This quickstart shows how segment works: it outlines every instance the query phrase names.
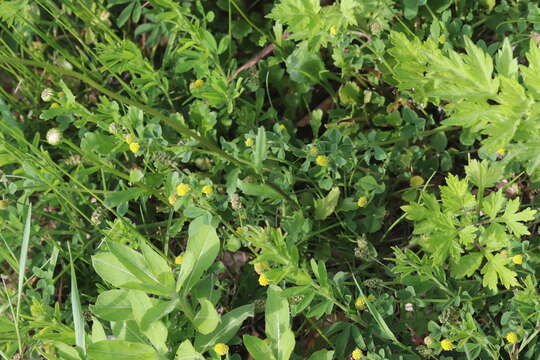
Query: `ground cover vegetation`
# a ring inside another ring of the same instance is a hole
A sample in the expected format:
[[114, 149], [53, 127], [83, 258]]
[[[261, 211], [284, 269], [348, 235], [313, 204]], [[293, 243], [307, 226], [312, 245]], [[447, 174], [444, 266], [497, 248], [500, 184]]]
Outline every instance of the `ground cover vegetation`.
[[0, 355], [1, 359], [98, 360], [229, 359], [279, 360], [386, 359], [539, 359], [540, 354], [539, 231], [540, 181], [540, 5], [535, 1], [501, 0], [148, 0], [6, 0], [0, 1], [0, 254]]

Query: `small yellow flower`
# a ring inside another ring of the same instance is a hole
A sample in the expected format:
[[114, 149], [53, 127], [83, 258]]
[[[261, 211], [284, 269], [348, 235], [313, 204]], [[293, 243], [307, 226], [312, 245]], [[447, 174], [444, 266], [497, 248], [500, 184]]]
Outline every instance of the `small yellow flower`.
[[504, 148], [500, 148], [497, 150], [497, 154], [500, 156], [504, 156], [505, 154], [505, 150]]
[[181, 255], [177, 255], [179, 256], [175, 257], [175, 264], [177, 265], [181, 265], [183, 261], [183, 256]]
[[282, 130], [287, 128], [286, 127], [284, 124], [283, 124], [281, 124], [277, 127]]
[[367, 202], [367, 198], [365, 196], [361, 196], [357, 201], [357, 206], [361, 208], [366, 206], [368, 201]]
[[168, 198], [168, 201], [170, 205], [174, 205], [175, 204], [177, 200], [177, 196], [175, 194], [171, 194]]
[[203, 194], [207, 195], [211, 195], [213, 193], [213, 189], [211, 185], [207, 185], [203, 186], [202, 190], [201, 190]]
[[261, 286], [267, 286], [269, 285], [269, 281], [267, 277], [263, 274], [260, 274], [258, 281]]
[[50, 107], [51, 109], [56, 108], [58, 108], [60, 105], [57, 103], [52, 103]]
[[133, 142], [129, 144], [130, 151], [134, 153], [136, 153], [140, 150], [140, 146], [139, 143], [135, 142]]
[[315, 156], [318, 152], [318, 148], [315, 146], [314, 146], [309, 149], [309, 153], [310, 155]]
[[134, 139], [133, 135], [129, 134], [125, 136], [125, 141], [128, 145], [129, 144], [133, 143]]
[[518, 339], [518, 337], [516, 333], [514, 332], [510, 332], [506, 335], [506, 339], [509, 343], [513, 344], [517, 343]]
[[229, 349], [228, 345], [221, 343], [219, 343], [214, 346], [214, 350], [219, 356], [223, 356], [227, 354], [229, 350]]
[[327, 157], [323, 155], [318, 155], [316, 159], [316, 164], [322, 167], [328, 166], [329, 162], [328, 157]]
[[335, 26], [333, 25], [332, 25], [329, 30], [330, 35], [332, 36], [336, 36], [337, 34], [337, 30]]
[[357, 360], [362, 359], [363, 355], [362, 351], [358, 348], [355, 348], [351, 355], [354, 360]]
[[204, 80], [200, 79], [198, 79], [196, 80], [190, 84], [190, 88], [194, 89], [198, 89], [202, 87], [204, 84]]
[[523, 256], [520, 254], [513, 256], [512, 260], [514, 264], [519, 265], [521, 265], [523, 261]]
[[438, 39], [441, 44], [444, 44], [446, 41], [446, 36], [443, 34], [439, 36], [439, 39]]
[[420, 176], [417, 175], [410, 178], [410, 186], [413, 187], [418, 187], [424, 184], [424, 179]]
[[238, 226], [235, 230], [237, 234], [242, 234], [243, 230], [241, 226]]
[[254, 140], [251, 138], [247, 138], [245, 141], [245, 145], [248, 147], [250, 147], [254, 145]]
[[454, 349], [454, 346], [451, 341], [447, 339], [443, 339], [440, 343], [442, 349], [446, 351], [450, 351]]
[[361, 296], [360, 296], [356, 299], [355, 304], [355, 306], [357, 309], [362, 311], [363, 310], [366, 308], [366, 300]]
[[179, 196], [185, 196], [190, 190], [190, 189], [189, 185], [182, 183], [183, 184], [179, 184], [176, 188], [176, 191]]
[[264, 261], [253, 264], [255, 265], [254, 266], [254, 269], [257, 274], [261, 275], [264, 271], [268, 269], [269, 267], [268, 263]]

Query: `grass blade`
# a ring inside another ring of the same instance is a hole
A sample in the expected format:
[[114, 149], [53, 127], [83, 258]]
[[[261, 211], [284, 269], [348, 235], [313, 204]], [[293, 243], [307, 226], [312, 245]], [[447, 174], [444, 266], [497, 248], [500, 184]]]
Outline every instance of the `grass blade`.
[[70, 258], [71, 280], [71, 293], [72, 313], [74, 322], [76, 343], [77, 347], [81, 349], [84, 354], [86, 353], [85, 340], [84, 320], [82, 314], [80, 299], [77, 283], [76, 275], [74, 269], [70, 246], [68, 245], [69, 254]]

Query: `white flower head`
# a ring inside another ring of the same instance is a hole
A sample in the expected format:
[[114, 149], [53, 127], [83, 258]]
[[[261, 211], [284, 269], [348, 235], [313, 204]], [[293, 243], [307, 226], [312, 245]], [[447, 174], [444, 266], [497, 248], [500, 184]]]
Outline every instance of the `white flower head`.
[[62, 139], [62, 133], [60, 130], [56, 128], [53, 128], [49, 130], [46, 135], [47, 142], [51, 145], [55, 146], [59, 144], [61, 144], [60, 143]]
[[413, 304], [412, 303], [409, 303], [405, 304], [405, 310], [408, 312], [413, 312], [414, 310]]
[[41, 99], [45, 102], [48, 102], [52, 100], [52, 98], [54, 95], [54, 91], [50, 88], [46, 88], [42, 91], [41, 95]]

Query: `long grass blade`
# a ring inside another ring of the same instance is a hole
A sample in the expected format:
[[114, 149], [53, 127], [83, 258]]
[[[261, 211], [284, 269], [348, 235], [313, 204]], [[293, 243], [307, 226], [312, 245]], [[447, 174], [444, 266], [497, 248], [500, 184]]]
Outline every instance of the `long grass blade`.
[[76, 344], [84, 354], [86, 353], [85, 340], [84, 320], [82, 314], [80, 299], [77, 283], [76, 275], [74, 269], [70, 246], [68, 245], [69, 254], [70, 258], [71, 280], [71, 293], [72, 313], [74, 322], [75, 332]]

